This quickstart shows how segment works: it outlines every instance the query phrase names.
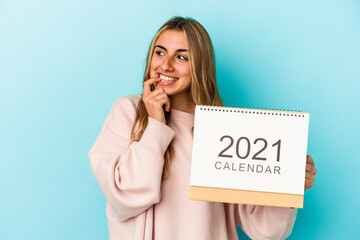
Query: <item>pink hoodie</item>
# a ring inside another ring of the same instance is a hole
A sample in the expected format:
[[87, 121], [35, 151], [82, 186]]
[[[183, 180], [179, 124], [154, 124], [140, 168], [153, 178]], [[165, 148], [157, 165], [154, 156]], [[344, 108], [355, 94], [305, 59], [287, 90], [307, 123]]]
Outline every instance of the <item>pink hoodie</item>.
[[[100, 133], [95, 143], [88, 154], [93, 172], [107, 200], [106, 211], [107, 215], [110, 239], [115, 240], [154, 240], [203, 240], [208, 239], [215, 240], [238, 239], [235, 225], [239, 225], [248, 236], [253, 239], [284, 239], [291, 233], [296, 216], [296, 209], [274, 207], [219, 203], [189, 200], [189, 188], [192, 145], [192, 129], [195, 115], [172, 109], [170, 123], [166, 125], [149, 117], [148, 126], [139, 142], [129, 143], [130, 136], [135, 116], [135, 109], [140, 99], [140, 95], [121, 97], [115, 101]], [[161, 178], [163, 166], [163, 155], [171, 141], [175, 151], [171, 164], [170, 175], [166, 181], [161, 182]]]

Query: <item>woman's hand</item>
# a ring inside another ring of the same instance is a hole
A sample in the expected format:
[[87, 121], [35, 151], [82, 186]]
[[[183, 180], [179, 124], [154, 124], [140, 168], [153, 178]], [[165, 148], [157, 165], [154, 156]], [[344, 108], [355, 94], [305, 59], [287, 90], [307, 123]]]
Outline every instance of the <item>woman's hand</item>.
[[155, 87], [154, 91], [151, 92], [151, 85], [160, 81], [160, 79], [155, 78], [151, 78], [143, 83], [143, 94], [142, 99], [145, 105], [147, 112], [149, 116], [150, 117], [159, 121], [165, 124], [166, 124], [165, 114], [164, 113], [164, 108], [168, 113], [170, 110], [170, 101], [167, 95], [163, 89], [159, 87], [157, 88]]
[[305, 190], [306, 190], [312, 187], [314, 183], [315, 179], [315, 175], [317, 171], [315, 167], [315, 165], [311, 156], [309, 155], [307, 155], [306, 167], [305, 184]]

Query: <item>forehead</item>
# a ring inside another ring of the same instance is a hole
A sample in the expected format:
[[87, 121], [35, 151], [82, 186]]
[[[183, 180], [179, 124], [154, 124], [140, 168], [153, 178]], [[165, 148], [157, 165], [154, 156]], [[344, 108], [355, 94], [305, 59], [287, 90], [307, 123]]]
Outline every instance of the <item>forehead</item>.
[[168, 50], [187, 49], [189, 49], [188, 48], [184, 32], [180, 30], [165, 30], [159, 37], [156, 42], [155, 45], [160, 45], [164, 47]]

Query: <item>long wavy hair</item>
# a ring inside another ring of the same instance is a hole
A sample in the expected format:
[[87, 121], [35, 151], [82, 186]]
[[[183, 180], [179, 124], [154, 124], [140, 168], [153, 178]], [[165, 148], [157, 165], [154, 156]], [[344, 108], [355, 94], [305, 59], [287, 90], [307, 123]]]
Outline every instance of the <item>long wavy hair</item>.
[[[198, 105], [206, 105], [223, 106], [223, 102], [218, 91], [216, 81], [216, 75], [214, 51], [209, 35], [203, 26], [195, 20], [190, 18], [174, 17], [161, 26], [154, 37], [151, 43], [148, 51], [143, 81], [144, 82], [150, 78], [150, 67], [155, 45], [157, 40], [162, 33], [167, 30], [176, 30], [183, 31], [184, 33], [189, 50], [189, 56], [191, 76], [190, 96], [192, 101]], [[132, 129], [130, 143], [140, 140], [148, 124], [148, 114], [146, 110], [144, 102], [141, 99], [137, 107], [135, 121]], [[171, 143], [164, 154], [164, 164], [162, 176], [162, 181], [166, 180], [170, 171], [170, 163], [174, 150]], [[165, 117], [168, 122], [170, 113], [165, 112]]]

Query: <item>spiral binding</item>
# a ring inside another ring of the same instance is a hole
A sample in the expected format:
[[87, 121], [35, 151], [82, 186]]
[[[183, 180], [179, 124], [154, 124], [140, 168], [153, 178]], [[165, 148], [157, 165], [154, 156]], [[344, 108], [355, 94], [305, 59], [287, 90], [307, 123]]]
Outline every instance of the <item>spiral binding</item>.
[[199, 109], [201, 110], [210, 111], [227, 112], [242, 113], [251, 114], [270, 115], [279, 116], [300, 117], [304, 117], [304, 115], [309, 113], [298, 111], [281, 110], [277, 109], [260, 109], [244, 108], [226, 107], [212, 106], [202, 105], [198, 105]]

